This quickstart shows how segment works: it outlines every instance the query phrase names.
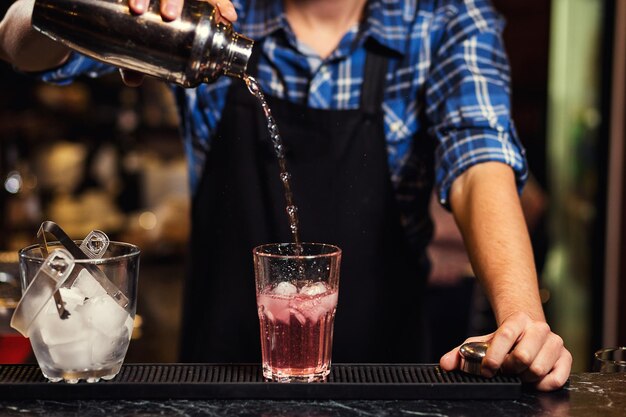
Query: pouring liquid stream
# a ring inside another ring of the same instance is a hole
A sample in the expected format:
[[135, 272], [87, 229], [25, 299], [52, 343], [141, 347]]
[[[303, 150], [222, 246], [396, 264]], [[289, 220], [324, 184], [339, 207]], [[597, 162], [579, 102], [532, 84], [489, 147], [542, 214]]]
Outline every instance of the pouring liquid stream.
[[266, 119], [268, 131], [277, 157], [280, 174], [280, 179], [283, 185], [285, 199], [286, 201], [286, 212], [288, 217], [290, 230], [295, 246], [295, 255], [300, 255], [302, 251], [301, 242], [299, 234], [299, 224], [298, 207], [294, 204], [294, 200], [291, 185], [291, 176], [287, 169], [284, 146], [274, 118], [269, 107], [258, 82], [255, 78], [246, 74], [243, 78], [251, 94], [255, 96], [259, 101]]

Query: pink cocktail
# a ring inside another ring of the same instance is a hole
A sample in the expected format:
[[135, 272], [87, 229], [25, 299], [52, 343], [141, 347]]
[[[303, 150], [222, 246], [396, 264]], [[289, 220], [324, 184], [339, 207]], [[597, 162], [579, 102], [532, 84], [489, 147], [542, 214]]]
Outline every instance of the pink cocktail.
[[261, 337], [263, 372], [265, 378], [280, 382], [306, 382], [323, 381], [330, 372], [334, 319], [337, 305], [339, 268], [341, 251], [333, 245], [300, 244], [299, 252], [288, 252], [297, 250], [295, 244], [273, 245], [265, 245], [255, 249], [255, 268], [257, 283], [257, 304], [261, 330]]
[[275, 294], [270, 290], [257, 296], [258, 311], [261, 327], [261, 337], [264, 375], [272, 380], [274, 374], [278, 378], [296, 376], [308, 379], [311, 375], [325, 377], [330, 369], [333, 332], [333, 325], [338, 295], [337, 291], [327, 291], [321, 294], [309, 295], [297, 293], [293, 295], [285, 295]]

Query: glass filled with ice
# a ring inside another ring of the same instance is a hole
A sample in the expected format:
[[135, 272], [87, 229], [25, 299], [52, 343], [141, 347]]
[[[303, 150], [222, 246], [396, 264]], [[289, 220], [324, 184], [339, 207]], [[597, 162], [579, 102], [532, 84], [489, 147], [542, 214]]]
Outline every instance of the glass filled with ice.
[[307, 382], [324, 381], [330, 372], [334, 321], [337, 304], [341, 250], [334, 245], [309, 243], [264, 244], [253, 249], [256, 283], [257, 306], [260, 323], [263, 374], [266, 379], [279, 382]]
[[23, 292], [18, 308], [20, 316], [15, 315], [12, 325], [30, 339], [32, 348], [43, 375], [52, 382], [65, 381], [71, 383], [80, 381], [95, 382], [114, 378], [120, 370], [130, 342], [135, 314], [140, 250], [134, 245], [117, 242], [110, 242], [105, 252], [98, 257], [83, 259], [75, 259], [67, 252], [68, 261], [61, 256], [64, 250], [59, 243], [48, 243], [49, 257], [44, 257], [40, 245], [33, 245], [19, 251], [20, 276]]

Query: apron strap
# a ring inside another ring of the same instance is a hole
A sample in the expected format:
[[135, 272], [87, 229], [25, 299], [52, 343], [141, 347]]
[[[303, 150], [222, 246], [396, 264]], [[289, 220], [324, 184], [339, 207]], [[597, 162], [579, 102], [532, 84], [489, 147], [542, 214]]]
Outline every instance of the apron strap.
[[368, 42], [365, 47], [366, 51], [366, 58], [365, 62], [360, 104], [361, 110], [371, 117], [380, 115], [381, 108], [384, 98], [384, 93], [386, 81], [386, 76], [388, 65], [388, 59], [373, 42]]

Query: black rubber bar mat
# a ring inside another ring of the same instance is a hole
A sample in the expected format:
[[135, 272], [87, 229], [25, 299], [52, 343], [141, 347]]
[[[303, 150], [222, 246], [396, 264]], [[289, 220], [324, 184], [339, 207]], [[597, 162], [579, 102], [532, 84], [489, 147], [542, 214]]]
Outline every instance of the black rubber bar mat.
[[260, 365], [252, 364], [125, 364], [118, 375], [112, 380], [89, 383], [82, 381], [77, 384], [70, 384], [63, 382], [52, 383], [47, 381], [36, 364], [19, 365], [0, 365], [0, 400], [35, 399], [261, 399], [480, 399], [515, 399], [520, 397], [522, 389], [520, 380], [515, 377], [498, 376], [488, 379], [457, 372], [447, 372], [432, 364], [333, 364], [327, 382], [313, 383], [277, 383], [264, 381]]

